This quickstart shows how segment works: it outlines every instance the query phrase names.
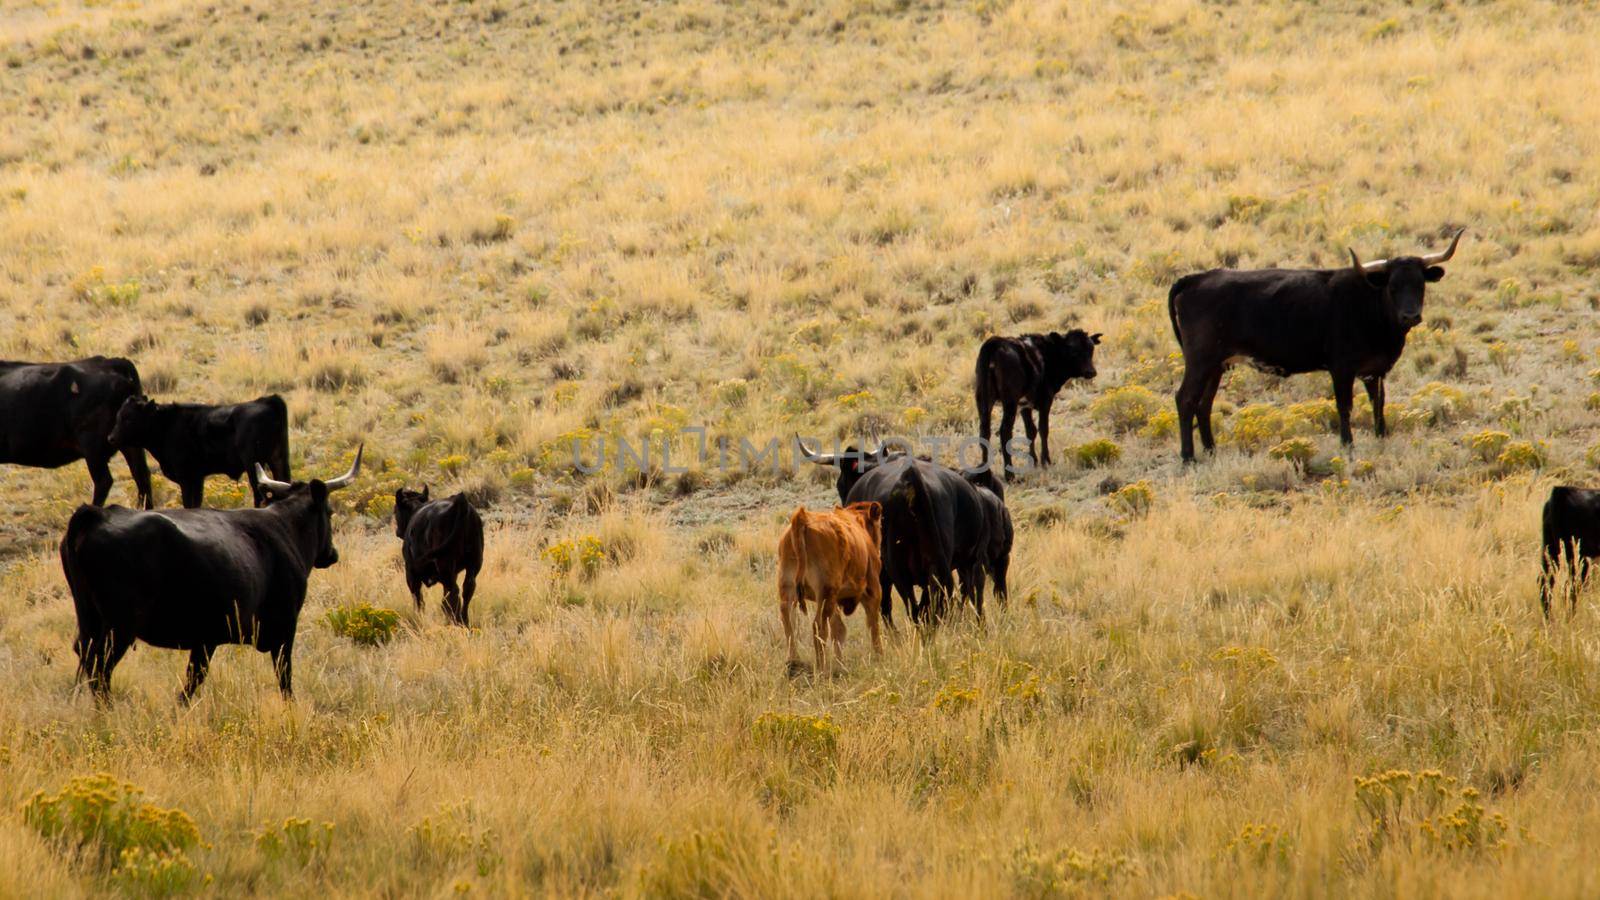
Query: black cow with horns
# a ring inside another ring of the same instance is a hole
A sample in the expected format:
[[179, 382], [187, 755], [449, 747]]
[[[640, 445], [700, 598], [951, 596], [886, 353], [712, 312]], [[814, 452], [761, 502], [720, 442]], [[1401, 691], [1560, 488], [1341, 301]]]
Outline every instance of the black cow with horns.
[[[964, 597], [972, 599], [981, 618], [981, 594], [972, 594], [994, 562], [990, 526], [992, 512], [980, 494], [980, 483], [998, 499], [1004, 496], [1000, 483], [987, 468], [967, 475], [939, 464], [884, 447], [869, 452], [852, 447], [839, 454], [815, 454], [797, 437], [795, 443], [806, 460], [819, 465], [838, 465], [839, 474], [836, 485], [841, 503], [876, 502], [882, 506], [881, 586], [883, 618], [892, 625], [891, 588], [899, 593], [913, 622], [922, 622], [930, 612], [941, 616], [955, 589], [955, 574], [960, 573]], [[1004, 598], [1003, 572], [997, 576], [996, 591]], [[920, 603], [914, 591], [921, 589]]]
[[268, 502], [266, 508], [231, 510], [197, 509], [138, 511], [117, 507], [80, 506], [70, 520], [59, 553], [76, 610], [79, 631], [73, 647], [79, 658], [79, 677], [87, 677], [98, 703], [108, 700], [112, 671], [136, 639], [157, 647], [190, 651], [188, 670], [180, 701], [187, 702], [205, 679], [214, 650], [221, 644], [246, 644], [271, 654], [282, 694], [292, 696], [292, 654], [297, 624], [312, 568], [328, 568], [339, 560], [332, 541], [329, 494], [351, 484], [361, 469], [361, 448], [348, 472], [326, 482], [286, 483], [256, 472]]
[[[114, 482], [107, 462], [117, 452], [109, 439], [116, 414], [126, 399], [141, 393], [141, 380], [135, 365], [127, 359], [98, 356], [65, 363], [36, 363], [0, 361], [0, 463], [54, 469], [83, 459], [93, 482], [93, 505], [103, 505]], [[136, 448], [121, 448], [137, 490], [137, 503], [147, 510], [152, 505], [150, 474], [143, 451]]]
[[1334, 269], [1213, 270], [1180, 278], [1169, 291], [1169, 315], [1184, 357], [1185, 372], [1176, 396], [1183, 461], [1194, 460], [1193, 431], [1197, 419], [1201, 441], [1207, 452], [1215, 449], [1210, 412], [1224, 371], [1235, 362], [1245, 362], [1262, 371], [1282, 376], [1319, 371], [1331, 373], [1342, 444], [1353, 443], [1350, 425], [1354, 380], [1360, 377], [1372, 404], [1376, 436], [1385, 436], [1384, 379], [1403, 351], [1408, 332], [1421, 322], [1426, 284], [1441, 280], [1446, 272], [1439, 264], [1452, 259], [1464, 228], [1443, 252], [1363, 263], [1352, 249], [1350, 267]]

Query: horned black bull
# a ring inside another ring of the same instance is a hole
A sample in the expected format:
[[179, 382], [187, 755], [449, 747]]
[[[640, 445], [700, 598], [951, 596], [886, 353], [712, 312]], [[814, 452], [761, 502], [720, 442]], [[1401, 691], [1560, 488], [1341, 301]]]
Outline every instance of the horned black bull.
[[1363, 264], [1351, 249], [1352, 266], [1338, 269], [1213, 270], [1180, 278], [1169, 291], [1169, 314], [1184, 357], [1185, 372], [1176, 397], [1183, 460], [1194, 460], [1193, 431], [1197, 421], [1203, 448], [1214, 450], [1210, 412], [1225, 368], [1241, 360], [1271, 374], [1290, 375], [1324, 370], [1331, 375], [1342, 443], [1352, 444], [1350, 421], [1354, 380], [1361, 378], [1373, 406], [1375, 434], [1385, 436], [1384, 379], [1402, 353], [1409, 330], [1421, 322], [1426, 284], [1445, 277], [1441, 264], [1452, 257], [1463, 232], [1458, 230], [1446, 251], [1425, 256], [1402, 257]]
[[329, 494], [352, 483], [360, 469], [360, 448], [348, 473], [332, 480], [290, 484], [256, 473], [269, 504], [266, 508], [233, 510], [195, 509], [149, 511], [81, 506], [70, 519], [59, 553], [76, 609], [79, 632], [75, 642], [80, 677], [87, 677], [98, 701], [108, 699], [112, 671], [136, 639], [161, 648], [189, 650], [190, 657], [181, 699], [187, 701], [204, 680], [214, 650], [221, 644], [247, 644], [272, 655], [282, 693], [292, 694], [292, 649], [311, 569], [331, 567], [339, 558], [332, 542]]

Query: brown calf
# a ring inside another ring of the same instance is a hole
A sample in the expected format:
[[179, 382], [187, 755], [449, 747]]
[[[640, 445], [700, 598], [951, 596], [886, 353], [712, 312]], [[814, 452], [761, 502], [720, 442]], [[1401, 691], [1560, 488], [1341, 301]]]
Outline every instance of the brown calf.
[[864, 606], [874, 651], [881, 654], [880, 618], [881, 614], [880, 555], [882, 508], [877, 502], [860, 502], [820, 513], [797, 508], [779, 542], [779, 587], [780, 615], [786, 635], [788, 654], [787, 667], [790, 675], [805, 671], [795, 641], [794, 608], [805, 614], [807, 598], [817, 603], [813, 621], [813, 641], [818, 671], [826, 674], [831, 670], [826, 647], [830, 629], [836, 655], [842, 651], [845, 634], [844, 616], [852, 613], [858, 604]]

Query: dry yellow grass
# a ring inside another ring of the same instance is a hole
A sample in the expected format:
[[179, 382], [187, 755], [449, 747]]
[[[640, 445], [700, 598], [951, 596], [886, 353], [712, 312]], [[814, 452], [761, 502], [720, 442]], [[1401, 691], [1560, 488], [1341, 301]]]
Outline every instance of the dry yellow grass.
[[[0, 23], [0, 358], [128, 353], [159, 398], [222, 402], [280, 390], [290, 402], [296, 472], [333, 471], [363, 439], [373, 471], [340, 499], [338, 567], [315, 575], [297, 646], [298, 701], [279, 701], [265, 656], [224, 649], [195, 707], [176, 706], [182, 655], [140, 648], [118, 670], [109, 712], [72, 687], [73, 616], [53, 544], [89, 484], [81, 467], [0, 472], [0, 896], [95, 894], [110, 876], [35, 834], [20, 810], [32, 794], [107, 769], [193, 817], [206, 844], [187, 854], [214, 895], [514, 894], [793, 895], [1593, 896], [1600, 887], [1588, 849], [1600, 838], [1600, 626], [1591, 610], [1546, 626], [1534, 600], [1538, 505], [1552, 482], [1587, 480], [1596, 460], [1600, 207], [1600, 21], [1588, 4], [1517, 2], [1375, 12], [1369, 4], [846, 2], [803, 4], [163, 2], [4, 4]], [[784, 678], [772, 553], [787, 512], [834, 499], [826, 474], [567, 472], [572, 435], [645, 436], [703, 423], [714, 437], [973, 432], [969, 365], [983, 335], [1071, 326], [1105, 332], [1096, 385], [1068, 389], [1052, 424], [1062, 460], [1090, 439], [1116, 440], [1122, 456], [1103, 470], [1066, 463], [1011, 492], [1019, 529], [1010, 609], [919, 637], [901, 632], [874, 662], [855, 616], [843, 676], [817, 684]], [[1337, 448], [1324, 381], [1234, 372], [1222, 389], [1218, 458], [1180, 470], [1169, 400], [1178, 370], [1163, 297], [1175, 274], [1216, 265], [1341, 264], [1348, 243], [1368, 258], [1435, 245], [1456, 225], [1470, 230], [1389, 384], [1395, 437]], [[409, 609], [384, 500], [400, 482], [487, 500], [490, 544], [470, 633]], [[329, 609], [365, 602], [403, 612], [400, 634], [381, 649], [359, 648], [328, 630]], [[1373, 807], [1364, 775], [1436, 769], [1459, 781], [1447, 798]], [[333, 825], [324, 844], [282, 855], [254, 836], [293, 817]], [[565, 570], [547, 547], [593, 535], [601, 556]], [[1150, 488], [1102, 498], [1105, 477]]]

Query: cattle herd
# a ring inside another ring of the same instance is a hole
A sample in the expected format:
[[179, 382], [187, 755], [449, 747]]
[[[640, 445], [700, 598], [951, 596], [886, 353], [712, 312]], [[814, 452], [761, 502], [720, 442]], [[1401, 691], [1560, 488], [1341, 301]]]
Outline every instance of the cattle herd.
[[[271, 654], [282, 693], [291, 694], [294, 637], [311, 570], [335, 564], [329, 496], [359, 476], [362, 448], [346, 473], [328, 480], [291, 481], [287, 406], [277, 395], [231, 405], [157, 403], [144, 395], [138, 370], [130, 360], [96, 357], [65, 363], [0, 362], [0, 463], [55, 468], [83, 459], [93, 482], [93, 499], [71, 515], [59, 550], [76, 611], [78, 671], [103, 703], [118, 659], [137, 641], [191, 654], [181, 697], [186, 702], [204, 680], [213, 652], [221, 644], [245, 644]], [[1049, 466], [1050, 406], [1068, 380], [1095, 378], [1093, 352], [1102, 335], [1076, 331], [989, 338], [978, 351], [974, 390], [985, 460], [979, 469], [954, 469], [888, 446], [821, 455], [796, 442], [808, 461], [837, 468], [838, 509], [796, 510], [779, 540], [779, 604], [791, 674], [806, 669], [795, 642], [795, 616], [813, 602], [812, 641], [818, 672], [829, 672], [845, 641], [844, 616], [864, 605], [874, 651], [881, 651], [881, 626], [893, 627], [891, 596], [899, 594], [912, 623], [942, 619], [958, 599], [983, 617], [986, 585], [1004, 602], [1014, 532], [1003, 485], [1015, 472], [1011, 442], [1016, 415], [1022, 413], [1030, 460]], [[1215, 449], [1210, 411], [1224, 371], [1239, 361], [1279, 376], [1322, 371], [1331, 375], [1342, 443], [1349, 444], [1354, 381], [1360, 378], [1372, 403], [1376, 435], [1385, 435], [1384, 378], [1401, 355], [1409, 330], [1421, 322], [1426, 284], [1440, 280], [1463, 235], [1458, 230], [1444, 252], [1363, 263], [1352, 249], [1350, 266], [1332, 269], [1213, 270], [1179, 278], [1168, 293], [1169, 315], [1185, 364], [1176, 399], [1182, 459], [1194, 461], [1193, 430], [1207, 451]], [[420, 609], [423, 585], [443, 585], [446, 617], [465, 627], [485, 547], [482, 519], [464, 495], [431, 501], [427, 488], [396, 491], [394, 512], [408, 589]], [[1544, 507], [1540, 601], [1547, 616], [1558, 570], [1565, 563], [1572, 604], [1600, 546], [1600, 491], [1557, 486]], [[254, 509], [201, 509], [207, 475], [249, 479]], [[140, 509], [103, 506], [113, 483], [107, 462], [117, 453], [127, 462]], [[155, 510], [146, 450], [180, 490], [183, 509]], [[999, 466], [988, 452], [993, 405], [1001, 404]]]

